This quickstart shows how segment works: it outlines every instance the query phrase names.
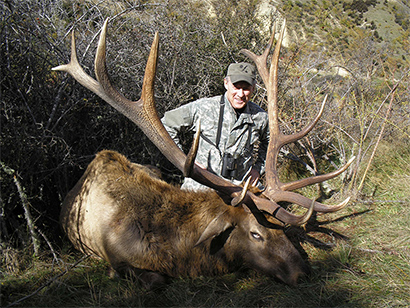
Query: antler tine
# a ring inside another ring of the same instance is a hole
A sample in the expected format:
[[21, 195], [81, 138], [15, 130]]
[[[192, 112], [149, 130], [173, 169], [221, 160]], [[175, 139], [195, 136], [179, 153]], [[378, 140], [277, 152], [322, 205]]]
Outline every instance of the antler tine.
[[264, 51], [262, 55], [257, 55], [247, 49], [243, 49], [239, 51], [252, 60], [255, 64], [261, 77], [264, 84], [267, 85], [269, 84], [269, 72], [267, 68], [267, 59], [272, 48], [275, 36], [276, 26], [276, 22], [274, 25], [273, 31], [267, 46]]
[[242, 204], [245, 199], [247, 192], [248, 191], [251, 179], [251, 177], [248, 177], [247, 181], [245, 182], [244, 186], [240, 195], [232, 199], [231, 204], [233, 206], [237, 206], [241, 204]]
[[325, 105], [326, 105], [328, 95], [326, 94], [323, 101], [320, 109], [318, 113], [312, 122], [306, 126], [301, 130], [298, 132], [288, 135], [283, 135], [280, 146], [282, 146], [296, 141], [302, 138], [308, 134], [315, 126], [320, 119], [323, 113]]
[[282, 183], [280, 187], [283, 191], [289, 191], [315, 184], [320, 183], [333, 178], [339, 175], [345, 171], [352, 163], [355, 159], [355, 157], [352, 157], [345, 165], [338, 169], [332, 172], [325, 174], [310, 177], [295, 181], [287, 183]]
[[[277, 190], [274, 195], [270, 196], [271, 200], [278, 202], [283, 201], [288, 202], [307, 208], [311, 207], [312, 200], [304, 196], [294, 192]], [[336, 205], [326, 205], [317, 201], [313, 201], [314, 210], [318, 212], [326, 213], [338, 211], [343, 208], [349, 203], [350, 196], [340, 203]]]
[[266, 173], [267, 189], [268, 193], [272, 189], [277, 189], [280, 183], [276, 168], [280, 149], [283, 143], [284, 135], [281, 133], [279, 125], [278, 96], [278, 72], [279, 56], [283, 38], [286, 27], [286, 20], [283, 25], [272, 57], [270, 69], [269, 82], [266, 86], [267, 90], [269, 124], [270, 140], [267, 151], [266, 162]]
[[63, 71], [68, 73], [76, 80], [82, 85], [99, 96], [105, 100], [109, 98], [105, 94], [97, 81], [87, 74], [85, 72], [80, 65], [78, 61], [76, 50], [75, 37], [74, 30], [71, 35], [71, 52], [70, 61], [68, 64], [62, 65], [52, 68], [53, 71]]
[[308, 221], [312, 215], [315, 207], [315, 200], [313, 200], [309, 208], [308, 209], [308, 210], [302, 217], [299, 223], [299, 226], [304, 224], [308, 222]]

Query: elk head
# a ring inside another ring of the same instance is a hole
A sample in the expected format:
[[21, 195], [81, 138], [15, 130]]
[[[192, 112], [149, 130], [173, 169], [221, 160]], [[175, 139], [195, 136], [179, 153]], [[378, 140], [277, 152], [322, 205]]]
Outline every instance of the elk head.
[[[258, 56], [247, 50], [241, 51], [254, 61], [261, 76], [267, 90], [270, 138], [266, 162], [267, 187], [260, 197], [248, 191], [246, 184], [244, 189], [202, 168], [194, 163], [199, 135], [195, 137], [194, 144], [189, 154], [185, 155], [180, 148], [176, 145], [163, 126], [158, 116], [154, 99], [154, 83], [157, 65], [159, 42], [158, 32], [155, 34], [146, 67], [141, 96], [138, 101], [131, 101], [124, 97], [110, 82], [106, 66], [106, 36], [108, 20], [106, 20], [101, 32], [95, 59], [95, 73], [97, 80], [86, 74], [77, 61], [74, 33], [72, 33], [71, 58], [69, 64], [59, 66], [52, 69], [68, 72], [81, 84], [96, 94], [126, 116], [138, 126], [162, 153], [165, 157], [187, 176], [215, 190], [231, 199], [231, 205], [242, 204], [251, 211], [265, 211], [284, 223], [295, 225], [305, 224], [314, 210], [321, 212], [333, 212], [341, 209], [348, 203], [348, 199], [336, 206], [325, 205], [289, 191], [330, 179], [345, 171], [352, 161], [332, 173], [312, 177], [289, 183], [282, 183], [279, 179], [277, 171], [277, 159], [281, 147], [287, 144], [298, 140], [310, 132], [321, 116], [326, 100], [325, 99], [318, 114], [312, 123], [296, 134], [290, 135], [283, 135], [279, 129], [277, 96], [278, 65], [280, 48], [285, 28], [284, 24], [271, 61], [270, 69], [267, 68], [267, 58], [273, 45], [275, 30], [273, 33], [265, 52]], [[278, 205], [279, 201], [287, 201], [310, 209], [304, 215], [298, 216], [287, 211]]]

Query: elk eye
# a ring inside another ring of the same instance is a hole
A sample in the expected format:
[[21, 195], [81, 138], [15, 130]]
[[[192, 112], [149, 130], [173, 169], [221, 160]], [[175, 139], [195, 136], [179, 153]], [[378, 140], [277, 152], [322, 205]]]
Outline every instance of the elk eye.
[[252, 237], [257, 240], [262, 240], [262, 236], [258, 233], [254, 232], [251, 232]]

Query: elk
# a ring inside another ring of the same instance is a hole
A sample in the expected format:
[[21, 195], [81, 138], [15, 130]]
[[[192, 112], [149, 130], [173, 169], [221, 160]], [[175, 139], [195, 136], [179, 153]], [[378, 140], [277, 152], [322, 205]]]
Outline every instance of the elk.
[[[116, 90], [110, 81], [106, 66], [106, 38], [108, 19], [102, 28], [95, 58], [95, 73], [97, 80], [86, 74], [77, 61], [74, 32], [72, 33], [71, 58], [69, 63], [52, 69], [67, 72], [81, 84], [96, 94], [134, 122], [165, 156], [172, 163], [186, 175], [212, 189], [202, 192], [184, 191], [161, 180], [156, 172], [148, 167], [133, 163], [117, 152], [105, 151], [98, 153], [74, 188], [69, 192], [63, 203], [60, 218], [64, 230], [75, 247], [85, 253], [91, 253], [104, 259], [119, 273], [133, 273], [149, 286], [163, 281], [163, 277], [210, 275], [218, 275], [244, 268], [250, 268], [275, 277], [290, 285], [296, 285], [299, 278], [308, 272], [308, 268], [300, 254], [284, 232], [284, 225], [301, 225], [307, 222], [313, 212], [332, 212], [340, 210], [348, 203], [348, 199], [337, 205], [326, 205], [290, 191], [333, 178], [347, 169], [351, 161], [334, 172], [287, 183], [280, 182], [276, 166], [280, 148], [303, 137], [313, 129], [324, 109], [326, 98], [313, 122], [294, 135], [285, 135], [279, 130], [278, 111], [278, 65], [280, 48], [285, 29], [283, 24], [272, 58], [270, 68], [267, 67], [267, 59], [274, 42], [275, 29], [262, 56], [247, 50], [241, 52], [254, 61], [267, 90], [270, 137], [266, 162], [266, 190], [257, 193], [250, 191], [247, 182], [242, 188], [194, 164], [200, 128], [197, 133], [190, 152], [186, 156], [170, 137], [159, 119], [154, 100], [154, 85], [159, 45], [158, 32], [154, 37], [144, 76], [141, 98], [135, 102], [129, 100]], [[304, 215], [297, 216], [278, 205], [281, 200], [308, 208]]]

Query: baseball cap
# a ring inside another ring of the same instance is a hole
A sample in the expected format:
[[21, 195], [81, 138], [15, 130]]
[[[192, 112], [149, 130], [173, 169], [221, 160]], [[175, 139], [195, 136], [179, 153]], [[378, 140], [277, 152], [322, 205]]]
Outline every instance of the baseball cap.
[[255, 83], [256, 79], [256, 71], [255, 67], [251, 64], [244, 62], [240, 62], [242, 63], [234, 63], [230, 64], [227, 71], [227, 75], [230, 79], [232, 83], [237, 83], [235, 82], [243, 81], [247, 82], [252, 85]]

